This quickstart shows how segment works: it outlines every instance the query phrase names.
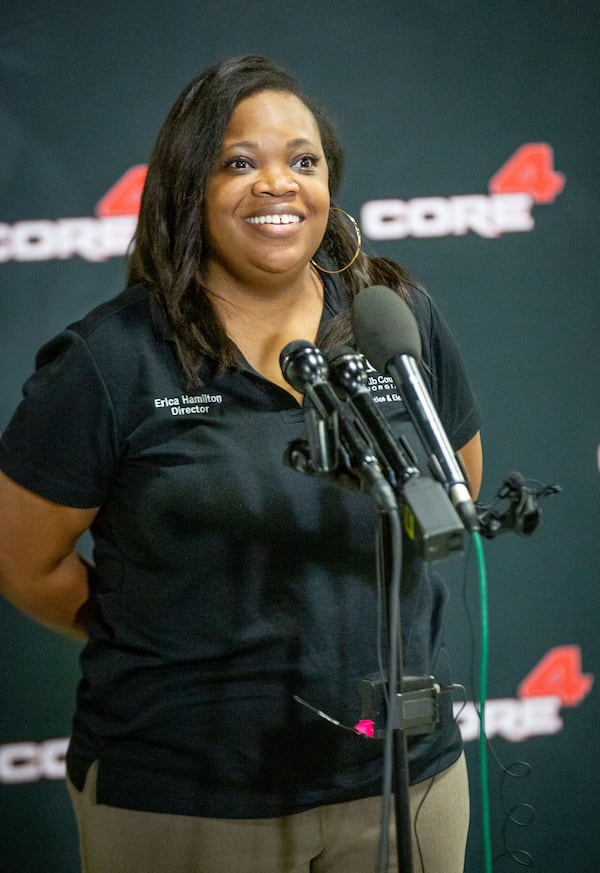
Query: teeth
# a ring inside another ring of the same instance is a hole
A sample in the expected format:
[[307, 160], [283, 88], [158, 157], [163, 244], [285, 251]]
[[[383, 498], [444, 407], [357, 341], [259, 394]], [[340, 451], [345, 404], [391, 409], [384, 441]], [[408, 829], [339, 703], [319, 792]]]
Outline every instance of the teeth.
[[276, 215], [256, 216], [245, 219], [248, 223], [259, 224], [281, 224], [300, 223], [300, 216], [289, 214]]

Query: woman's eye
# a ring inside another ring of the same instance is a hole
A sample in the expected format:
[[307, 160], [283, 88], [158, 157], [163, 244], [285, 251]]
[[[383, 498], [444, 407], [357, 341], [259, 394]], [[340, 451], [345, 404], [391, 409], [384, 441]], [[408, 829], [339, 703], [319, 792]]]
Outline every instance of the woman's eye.
[[241, 157], [237, 157], [227, 162], [226, 167], [228, 168], [244, 170], [250, 167], [249, 161], [246, 159]]
[[317, 157], [313, 155], [307, 154], [308, 155], [303, 155], [294, 162], [292, 166], [297, 169], [308, 170], [313, 169], [316, 165], [318, 161]]

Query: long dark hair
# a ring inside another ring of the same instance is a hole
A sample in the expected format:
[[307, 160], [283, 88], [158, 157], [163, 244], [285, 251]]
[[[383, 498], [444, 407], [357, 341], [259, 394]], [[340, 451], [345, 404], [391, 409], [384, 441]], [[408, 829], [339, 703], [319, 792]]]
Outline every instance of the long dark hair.
[[[144, 283], [158, 300], [172, 328], [180, 362], [188, 378], [193, 381], [199, 377], [202, 362], [211, 358], [220, 369], [234, 365], [234, 348], [202, 287], [201, 276], [207, 250], [203, 218], [206, 186], [213, 170], [233, 111], [242, 100], [262, 90], [279, 90], [298, 96], [311, 112], [318, 126], [329, 172], [329, 193], [333, 199], [339, 188], [343, 170], [343, 151], [333, 124], [320, 104], [304, 94], [298, 81], [281, 66], [262, 56], [249, 55], [223, 61], [209, 68], [187, 85], [175, 103], [161, 128], [150, 159], [127, 277], [128, 284]], [[352, 267], [342, 274], [349, 301], [368, 284], [387, 284], [406, 297], [413, 281], [400, 266], [383, 259], [371, 259], [361, 254]], [[334, 269], [350, 261], [356, 245], [353, 233], [337, 211], [332, 210], [326, 233], [315, 260]], [[348, 314], [333, 319], [322, 342], [325, 347], [352, 341]]]

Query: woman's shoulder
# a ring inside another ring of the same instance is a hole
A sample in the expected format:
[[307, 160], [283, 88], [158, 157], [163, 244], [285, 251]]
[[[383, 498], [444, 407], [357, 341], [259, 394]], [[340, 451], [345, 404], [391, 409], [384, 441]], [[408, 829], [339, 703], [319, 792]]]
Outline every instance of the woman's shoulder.
[[149, 362], [154, 360], [156, 367], [171, 359], [164, 341], [170, 339], [166, 323], [160, 312], [160, 308], [145, 286], [135, 285], [127, 288], [112, 298], [96, 306], [80, 319], [73, 322], [42, 346], [36, 357], [36, 371], [50, 364], [55, 372], [74, 370], [84, 373], [91, 379], [94, 375], [120, 392], [126, 384], [135, 381], [135, 374], [141, 366], [147, 368]]
[[149, 291], [144, 285], [138, 284], [126, 288], [115, 296], [101, 303], [88, 312], [85, 316], [70, 324], [67, 329], [76, 333], [88, 343], [100, 340], [105, 342], [112, 334], [116, 339], [124, 332], [129, 334], [133, 330], [143, 331], [153, 326], [153, 310]]

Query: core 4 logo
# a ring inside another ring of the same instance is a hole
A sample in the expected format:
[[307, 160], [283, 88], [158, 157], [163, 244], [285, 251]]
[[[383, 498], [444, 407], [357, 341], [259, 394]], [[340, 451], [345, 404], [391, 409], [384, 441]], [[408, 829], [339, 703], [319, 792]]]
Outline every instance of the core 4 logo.
[[[400, 239], [408, 236], [419, 237], [459, 236], [471, 231], [482, 237], [495, 238], [506, 232], [531, 231], [535, 227], [531, 211], [534, 204], [551, 204], [564, 187], [565, 176], [554, 170], [553, 150], [547, 143], [530, 143], [521, 146], [500, 168], [489, 181], [489, 195], [480, 194], [416, 198], [411, 200], [387, 199], [366, 201], [361, 210], [361, 223], [364, 234], [374, 240]], [[134, 235], [147, 166], [138, 165], [129, 169], [100, 200], [96, 207], [96, 217], [26, 220], [12, 224], [0, 223], [0, 262], [15, 261], [24, 262], [68, 259], [77, 256], [94, 263], [126, 254]]]
[[484, 238], [495, 238], [507, 232], [533, 231], [534, 222], [531, 212], [533, 204], [552, 204], [565, 185], [565, 175], [554, 170], [554, 157], [552, 147], [545, 143], [527, 143], [518, 148], [489, 180], [489, 195], [478, 194], [417, 198], [406, 201], [399, 199], [385, 199], [366, 201], [361, 210], [361, 225], [366, 236], [374, 240], [402, 239], [409, 236], [423, 238], [465, 235], [469, 230]]
[[[500, 736], [511, 742], [519, 742], [533, 736], [556, 734], [562, 729], [563, 723], [560, 713], [562, 708], [578, 706], [590, 692], [594, 679], [592, 675], [582, 673], [581, 650], [578, 645], [563, 645], [552, 648], [521, 681], [517, 690], [517, 698], [492, 699], [485, 703], [485, 731], [488, 738]], [[480, 718], [479, 711], [472, 702], [454, 704], [454, 711], [464, 741], [474, 740], [480, 733]]]

